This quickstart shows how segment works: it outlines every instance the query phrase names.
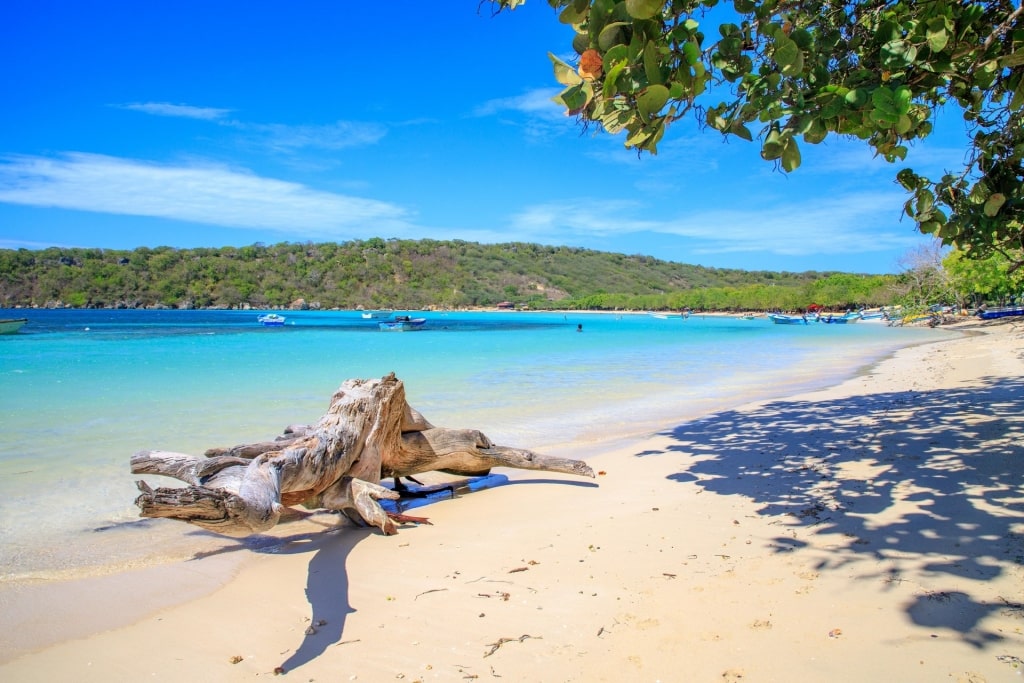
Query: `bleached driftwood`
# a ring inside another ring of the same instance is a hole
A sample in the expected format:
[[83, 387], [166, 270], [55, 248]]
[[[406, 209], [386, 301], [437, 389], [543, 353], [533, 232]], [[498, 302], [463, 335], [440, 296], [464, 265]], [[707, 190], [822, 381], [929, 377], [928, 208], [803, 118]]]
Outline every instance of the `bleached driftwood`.
[[497, 466], [558, 472], [593, 477], [593, 470], [582, 461], [546, 456], [532, 451], [495, 445], [479, 430], [436, 428], [406, 403], [403, 383], [392, 374], [380, 379], [346, 381], [333, 396], [327, 413], [314, 425], [291, 425], [279, 440], [208, 450], [204, 457], [164, 451], [139, 451], [131, 457], [131, 473], [171, 476], [190, 485], [183, 488], [151, 488], [143, 481], [136, 482], [142, 492], [135, 501], [144, 517], [166, 517], [182, 520], [224, 535], [243, 536], [268, 530], [279, 521], [285, 507], [297, 505], [343, 511], [350, 517], [380, 528], [386, 534], [396, 533], [395, 524], [378, 500], [399, 498], [399, 492], [380, 485], [382, 477], [401, 477], [434, 470], [463, 475], [482, 475]]

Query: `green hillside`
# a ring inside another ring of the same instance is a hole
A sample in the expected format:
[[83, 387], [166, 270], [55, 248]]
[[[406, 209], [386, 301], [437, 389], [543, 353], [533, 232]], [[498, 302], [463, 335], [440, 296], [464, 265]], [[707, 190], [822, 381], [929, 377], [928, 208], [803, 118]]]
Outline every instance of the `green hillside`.
[[128, 250], [72, 248], [0, 250], [0, 307], [49, 306], [128, 308], [155, 307], [192, 308], [287, 308], [302, 299], [309, 308], [395, 308], [400, 309], [486, 307], [505, 301], [530, 308], [657, 309], [799, 308], [813, 302], [833, 305], [889, 303], [895, 277], [815, 272], [793, 273], [709, 268], [657, 260], [651, 257], [521, 243], [490, 245], [458, 241], [371, 239], [337, 243], [286, 243], [237, 247], [180, 249], [163, 247]]

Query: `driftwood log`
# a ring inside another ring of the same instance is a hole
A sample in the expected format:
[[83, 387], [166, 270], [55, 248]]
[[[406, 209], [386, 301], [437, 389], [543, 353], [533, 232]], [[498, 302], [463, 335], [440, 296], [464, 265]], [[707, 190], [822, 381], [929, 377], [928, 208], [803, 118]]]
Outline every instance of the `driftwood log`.
[[291, 425], [278, 440], [209, 450], [202, 456], [148, 450], [135, 453], [131, 459], [131, 473], [170, 476], [190, 485], [183, 488], [151, 488], [143, 481], [136, 482], [141, 492], [135, 502], [144, 517], [164, 517], [182, 520], [220, 534], [239, 537], [265, 531], [278, 523], [285, 508], [295, 505], [341, 511], [354, 520], [378, 527], [386, 534], [397, 533], [393, 519], [377, 501], [398, 498], [400, 492], [380, 485], [381, 478], [409, 476], [433, 470], [462, 475], [485, 475], [495, 466], [558, 472], [593, 477], [593, 470], [581, 461], [546, 456], [532, 451], [495, 445], [479, 430], [437, 428], [407, 404], [403, 383], [392, 374], [380, 379], [352, 379], [345, 382], [333, 396], [327, 413], [314, 425]]

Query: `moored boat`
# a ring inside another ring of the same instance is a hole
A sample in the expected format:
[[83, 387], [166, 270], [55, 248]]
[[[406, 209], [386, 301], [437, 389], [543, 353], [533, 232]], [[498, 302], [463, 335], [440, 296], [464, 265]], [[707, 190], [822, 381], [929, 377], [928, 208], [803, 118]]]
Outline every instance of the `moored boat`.
[[818, 321], [822, 323], [831, 324], [851, 324], [860, 321], [862, 315], [858, 312], [849, 312], [841, 316], [835, 315], [819, 315]]
[[28, 322], [28, 318], [20, 318], [16, 319], [0, 319], [0, 334], [14, 334], [18, 332], [24, 324]]
[[383, 321], [379, 323], [379, 328], [384, 331], [413, 331], [421, 329], [426, 322], [426, 318], [413, 318], [404, 316], [396, 316], [393, 320], [387, 321]]
[[889, 318], [885, 310], [879, 309], [870, 311], [866, 310], [860, 311], [860, 320], [863, 322], [885, 322], [885, 323], [889, 322]]
[[802, 315], [798, 316], [774, 313], [770, 313], [766, 316], [775, 324], [785, 324], [794, 325], [792, 324], [805, 325], [809, 323], [806, 317]]
[[274, 313], [258, 316], [258, 321], [264, 326], [273, 327], [282, 326], [285, 324], [286, 318]]
[[977, 314], [981, 319], [994, 319], [1006, 317], [1024, 315], [1024, 306], [1011, 306], [1007, 307], [990, 308], [983, 310], [979, 310]]
[[385, 320], [390, 319], [394, 312], [392, 309], [381, 309], [379, 310], [366, 310], [362, 312], [361, 316], [363, 319], [374, 320]]

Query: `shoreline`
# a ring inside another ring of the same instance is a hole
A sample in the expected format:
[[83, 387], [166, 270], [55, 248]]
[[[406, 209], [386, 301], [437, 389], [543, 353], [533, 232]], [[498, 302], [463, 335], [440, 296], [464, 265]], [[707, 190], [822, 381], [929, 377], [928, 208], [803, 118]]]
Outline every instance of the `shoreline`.
[[[248, 680], [282, 667], [305, 680], [451, 680], [498, 675], [514, 680], [829, 680], [966, 678], [972, 672], [991, 681], [1014, 673], [1012, 657], [1024, 658], [1019, 586], [1024, 582], [1024, 518], [1019, 509], [1021, 407], [1019, 378], [1024, 376], [1024, 337], [1015, 325], [972, 325], [984, 334], [910, 346], [829, 388], [720, 410], [585, 458], [602, 475], [593, 483], [545, 473], [510, 472], [507, 485], [418, 509], [434, 526], [405, 527], [393, 538], [350, 527], [328, 532], [312, 523], [286, 527], [292, 542], [274, 554], [229, 553], [175, 565], [180, 576], [145, 569], [128, 582], [111, 577], [108, 587], [124, 597], [117, 605], [97, 606], [101, 588], [73, 582], [32, 597], [37, 629], [51, 628], [49, 643], [22, 643], [24, 655], [0, 665], [10, 680], [105, 680], [153, 675], [167, 679]], [[937, 462], [948, 472], [988, 472], [984, 481], [960, 480], [961, 490], [931, 472]], [[958, 532], [937, 513], [953, 513], [978, 528]], [[32, 636], [5, 608], [5, 631]], [[51, 630], [77, 618], [89, 622], [78, 629]], [[218, 571], [232, 576], [225, 584], [208, 581]], [[188, 576], [181, 594], [167, 590]], [[985, 413], [1003, 404], [996, 422]], [[144, 606], [146, 596], [165, 602]]]

